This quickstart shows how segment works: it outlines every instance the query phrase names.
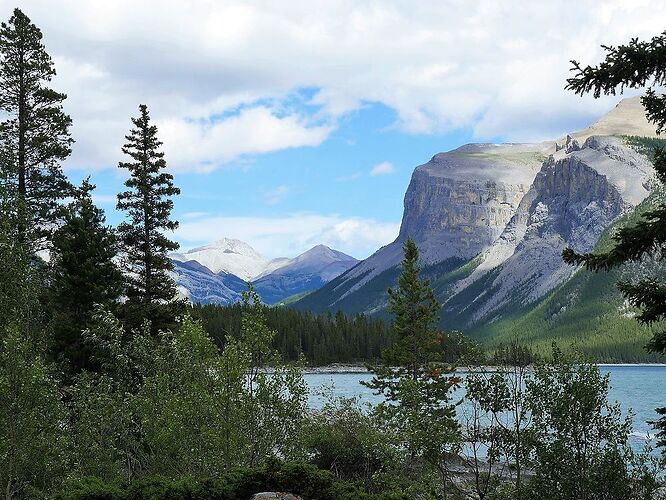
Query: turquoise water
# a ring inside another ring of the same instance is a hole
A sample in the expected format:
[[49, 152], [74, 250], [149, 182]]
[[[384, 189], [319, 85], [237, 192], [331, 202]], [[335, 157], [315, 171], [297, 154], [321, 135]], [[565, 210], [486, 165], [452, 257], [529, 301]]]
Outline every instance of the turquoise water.
[[[630, 437], [632, 446], [640, 449], [648, 442], [653, 441], [653, 430], [647, 421], [656, 419], [655, 407], [666, 406], [666, 365], [601, 365], [600, 370], [604, 373], [610, 373], [609, 401], [613, 402], [618, 401], [624, 414], [633, 411], [634, 415], [632, 432]], [[367, 373], [312, 373], [305, 375], [305, 379], [311, 390], [309, 405], [314, 408], [321, 407], [325, 398], [320, 394], [323, 389], [328, 387], [328, 391], [336, 396], [349, 397], [358, 397], [362, 403], [376, 404], [382, 400], [359, 382], [371, 380], [371, 375]]]

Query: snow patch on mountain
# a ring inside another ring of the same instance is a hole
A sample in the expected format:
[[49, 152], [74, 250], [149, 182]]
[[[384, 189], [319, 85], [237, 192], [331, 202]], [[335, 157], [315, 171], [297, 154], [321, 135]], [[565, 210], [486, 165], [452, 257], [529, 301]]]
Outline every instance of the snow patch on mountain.
[[288, 259], [277, 259], [273, 261], [267, 260], [248, 244], [237, 239], [223, 238], [216, 242], [189, 250], [183, 253], [173, 253], [169, 256], [172, 260], [182, 262], [195, 261], [217, 274], [221, 272], [237, 276], [245, 281], [249, 281], [262, 274], [270, 267], [274, 270], [287, 263]]
[[245, 287], [245, 283], [234, 275], [218, 274], [214, 273], [209, 269], [195, 261], [180, 262], [174, 260], [174, 269], [172, 276], [176, 281], [179, 295], [193, 302], [204, 304], [219, 303], [234, 303], [241, 299], [241, 292]]
[[174, 273], [181, 295], [199, 303], [232, 303], [239, 300], [241, 292], [247, 288], [247, 282], [254, 282], [256, 290], [265, 302], [271, 304], [295, 294], [311, 291], [320, 287], [357, 264], [357, 259], [323, 245], [318, 245], [292, 259], [288, 258], [266, 259], [246, 243], [239, 240], [224, 238], [213, 243], [181, 253], [170, 254], [175, 266]]

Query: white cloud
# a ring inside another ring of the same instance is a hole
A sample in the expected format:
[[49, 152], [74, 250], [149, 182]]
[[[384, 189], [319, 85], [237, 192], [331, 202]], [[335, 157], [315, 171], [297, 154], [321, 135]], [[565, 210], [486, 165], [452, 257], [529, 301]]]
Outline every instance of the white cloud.
[[284, 185], [280, 185], [275, 188], [265, 192], [264, 194], [264, 198], [267, 203], [271, 205], [277, 204], [283, 201], [290, 191], [289, 187]]
[[366, 218], [306, 213], [299, 213], [281, 217], [233, 217], [217, 216], [182, 222], [176, 232], [176, 237], [183, 248], [197, 246], [224, 237], [236, 238], [247, 242], [267, 257], [295, 256], [317, 244], [324, 244], [359, 258], [367, 257], [379, 247], [393, 241], [398, 234], [399, 223], [381, 222]]
[[[526, 0], [497, 0], [422, 2], [387, 1], [379, 2], [296, 0], [286, 2], [193, 0], [186, 3], [130, 0], [73, 2], [62, 0], [23, 0], [20, 6], [44, 32], [46, 46], [55, 58], [58, 76], [53, 86], [70, 94], [64, 108], [73, 115], [76, 147], [69, 166], [87, 169], [113, 166], [119, 160], [121, 143], [139, 103], [146, 102], [163, 128], [163, 137], [172, 165], [180, 170], [209, 170], [240, 157], [292, 147], [315, 146], [325, 140], [340, 118], [370, 103], [381, 103], [395, 111], [397, 127], [414, 134], [468, 128], [481, 140], [500, 136], [509, 140], [548, 139], [576, 125], [585, 125], [611, 107], [617, 99], [580, 98], [563, 89], [572, 58], [595, 64], [604, 55], [599, 45], [625, 43], [632, 37], [647, 38], [661, 32], [666, 24], [666, 3], [655, 0], [627, 1], [562, 0], [558, 2], [533, 2]], [[309, 105], [289, 109], [290, 96], [302, 89], [314, 90]], [[9, 3], [0, 15], [9, 18]]]
[[372, 168], [370, 172], [370, 176], [379, 176], [394, 173], [396, 169], [394, 165], [389, 162], [383, 162], [376, 165]]
[[92, 199], [95, 204], [111, 204], [115, 205], [117, 201], [117, 196], [108, 194], [96, 194], [92, 193]]
[[158, 121], [158, 127], [168, 163], [173, 171], [210, 171], [219, 167], [220, 163], [225, 163], [246, 155], [266, 153], [282, 149], [306, 146], [316, 146], [323, 142], [332, 130], [330, 125], [309, 126], [303, 118], [296, 115], [279, 116], [264, 105], [242, 109], [238, 114], [222, 120], [189, 121], [176, 118], [172, 118]]

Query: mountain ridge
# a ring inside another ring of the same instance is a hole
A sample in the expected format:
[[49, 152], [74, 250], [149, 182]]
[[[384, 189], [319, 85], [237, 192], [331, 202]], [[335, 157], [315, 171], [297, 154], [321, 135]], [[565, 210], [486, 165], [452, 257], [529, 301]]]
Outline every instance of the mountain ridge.
[[[386, 288], [395, 284], [402, 255], [402, 245], [408, 236], [414, 238], [421, 251], [424, 275], [432, 280], [435, 291], [442, 304], [442, 325], [473, 333], [507, 317], [518, 306], [529, 309], [576, 274], [577, 269], [563, 263], [560, 252], [568, 245], [579, 251], [591, 251], [603, 233], [619, 218], [632, 211], [648, 197], [654, 185], [654, 172], [649, 159], [630, 145], [623, 136], [649, 130], [645, 117], [636, 124], [638, 98], [624, 99], [605, 116], [583, 131], [570, 134], [566, 139], [532, 144], [470, 144], [433, 156], [431, 160], [415, 169], [404, 199], [404, 213], [398, 237], [350, 270], [295, 303], [294, 307], [316, 311], [342, 310], [349, 313], [386, 314]], [[609, 135], [592, 135], [601, 131], [613, 132]], [[623, 128], [622, 121], [625, 117], [629, 124]]]
[[313, 247], [293, 258], [266, 259], [248, 244], [240, 240], [229, 238], [223, 238], [209, 244], [197, 247], [182, 253], [170, 254], [174, 267], [173, 275], [177, 282], [181, 295], [196, 303], [216, 303], [225, 304], [239, 301], [241, 292], [247, 288], [247, 283], [253, 282], [255, 288], [264, 302], [272, 304], [291, 296], [310, 291], [321, 286], [356, 264], [358, 260], [344, 253], [320, 244]]

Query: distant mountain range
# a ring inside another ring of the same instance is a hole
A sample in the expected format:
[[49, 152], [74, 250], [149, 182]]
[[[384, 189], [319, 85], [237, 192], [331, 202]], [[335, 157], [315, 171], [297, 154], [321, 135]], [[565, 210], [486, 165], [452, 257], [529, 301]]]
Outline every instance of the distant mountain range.
[[642, 346], [649, 335], [637, 326], [611, 279], [566, 265], [560, 255], [565, 246], [587, 253], [607, 241], [610, 234], [656, 196], [654, 171], [648, 153], [655, 140], [654, 126], [647, 122], [639, 98], [621, 100], [617, 107], [589, 128], [557, 140], [534, 144], [470, 144], [436, 156], [415, 169], [404, 199], [404, 213], [398, 239], [317, 290], [295, 302], [294, 307], [315, 311], [334, 311], [386, 315], [387, 288], [396, 284], [404, 241], [411, 236], [420, 248], [424, 274], [430, 279], [441, 305], [441, 326], [458, 330], [492, 342], [506, 341], [517, 337], [528, 343], [548, 343], [554, 338], [563, 338], [607, 359], [633, 360], [626, 356], [645, 356]]
[[241, 292], [247, 289], [247, 282], [253, 282], [255, 288], [265, 303], [274, 304], [293, 296], [306, 293], [319, 288], [358, 263], [357, 259], [323, 245], [318, 245], [294, 258], [266, 259], [248, 244], [236, 239], [224, 238], [211, 244], [189, 250], [183, 253], [174, 253], [170, 255], [174, 265], [174, 274], [181, 293], [193, 302], [227, 304], [239, 301]]

